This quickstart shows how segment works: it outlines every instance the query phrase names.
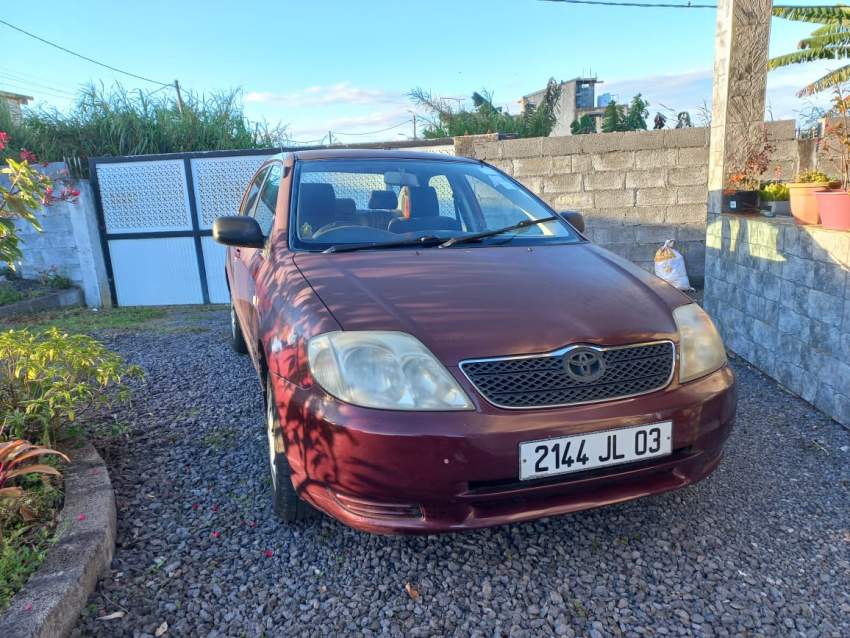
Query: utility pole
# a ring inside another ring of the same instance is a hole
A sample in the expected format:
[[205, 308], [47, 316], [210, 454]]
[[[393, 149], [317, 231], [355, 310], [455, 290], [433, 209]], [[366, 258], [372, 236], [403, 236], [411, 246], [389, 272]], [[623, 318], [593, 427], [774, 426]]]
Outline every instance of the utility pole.
[[333, 145], [334, 141], [333, 135], [331, 131], [328, 131], [328, 144], [329, 146]]
[[417, 138], [417, 124], [416, 113], [413, 113], [413, 139], [416, 140]]
[[184, 108], [184, 105], [181, 92], [179, 82], [175, 78], [174, 85], [176, 91], [178, 111], [182, 116]]

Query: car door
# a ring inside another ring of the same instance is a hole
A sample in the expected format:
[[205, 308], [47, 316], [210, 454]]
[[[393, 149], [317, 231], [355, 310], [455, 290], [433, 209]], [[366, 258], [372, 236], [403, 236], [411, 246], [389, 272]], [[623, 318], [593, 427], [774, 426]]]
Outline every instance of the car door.
[[[268, 257], [268, 245], [264, 248], [242, 248], [241, 258], [247, 274], [246, 283], [246, 294], [248, 301], [243, 327], [247, 344], [255, 356], [258, 340], [257, 295], [256, 290], [257, 278]], [[282, 172], [282, 164], [278, 161], [269, 166], [265, 180], [259, 192], [256, 203], [251, 213], [267, 240], [273, 225]]]
[[[249, 312], [253, 290], [251, 284], [251, 279], [247, 265], [248, 249], [244, 247], [229, 247], [228, 252], [227, 266], [230, 275], [229, 279], [232, 304], [244, 333], [244, 329], [247, 325], [250, 318]], [[261, 188], [270, 167], [265, 166], [253, 178], [244, 196], [239, 212], [240, 216], [252, 216], [256, 205]]]

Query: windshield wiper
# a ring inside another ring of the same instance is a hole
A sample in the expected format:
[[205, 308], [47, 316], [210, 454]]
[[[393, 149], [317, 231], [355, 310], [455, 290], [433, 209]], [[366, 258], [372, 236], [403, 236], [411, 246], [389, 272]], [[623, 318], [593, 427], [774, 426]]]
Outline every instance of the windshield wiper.
[[532, 219], [523, 220], [515, 224], [505, 227], [493, 230], [481, 232], [469, 235], [454, 237], [445, 241], [438, 246], [441, 248], [445, 248], [464, 243], [471, 243], [486, 238], [515, 230], [519, 230], [543, 223], [560, 219], [556, 214], [552, 216], [530, 220]]
[[414, 246], [421, 247], [430, 247], [440, 245], [447, 240], [443, 237], [438, 237], [431, 235], [426, 235], [412, 239], [403, 240], [388, 242], [375, 242], [363, 244], [358, 244], [338, 245], [332, 246], [322, 251], [324, 253], [333, 253], [352, 252], [362, 250], [404, 247]]

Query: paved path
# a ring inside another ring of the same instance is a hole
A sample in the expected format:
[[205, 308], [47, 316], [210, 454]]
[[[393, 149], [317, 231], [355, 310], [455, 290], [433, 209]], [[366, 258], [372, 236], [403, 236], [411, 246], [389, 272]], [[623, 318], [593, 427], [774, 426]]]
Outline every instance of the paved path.
[[[226, 312], [189, 310], [173, 312], [167, 321], [135, 334], [108, 338], [110, 345], [147, 370], [147, 384], [117, 419], [134, 425], [127, 437], [105, 450], [119, 502], [119, 538], [112, 573], [103, 578], [74, 634], [78, 636], [147, 636], [167, 622], [167, 636], [336, 636], [340, 635], [451, 636], [652, 636], [657, 635], [850, 636], [850, 433], [748, 366], [735, 361], [740, 384], [739, 420], [720, 469], [706, 481], [684, 491], [566, 517], [454, 535], [427, 537], [379, 537], [356, 532], [326, 518], [288, 529], [275, 521], [270, 506], [260, 393], [249, 359], [232, 354], [226, 343]], [[98, 621], [97, 616], [124, 610], [124, 618]], [[415, 600], [404, 590], [410, 582], [420, 596]]]

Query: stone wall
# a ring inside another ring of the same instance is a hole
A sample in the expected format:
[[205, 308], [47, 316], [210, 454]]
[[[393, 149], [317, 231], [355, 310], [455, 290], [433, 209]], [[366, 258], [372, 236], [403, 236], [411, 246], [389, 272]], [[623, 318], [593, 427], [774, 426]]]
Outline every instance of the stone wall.
[[[708, 192], [708, 128], [651, 131], [508, 140], [500, 140], [495, 135], [455, 138], [455, 154], [483, 159], [517, 178], [556, 209], [581, 211], [585, 216], [588, 236], [595, 242], [649, 270], [653, 269], [654, 253], [665, 239], [675, 239], [677, 248], [684, 254], [689, 275], [698, 282], [703, 279]], [[768, 130], [777, 147], [770, 172], [779, 166], [784, 175], [796, 171], [797, 148], [793, 121], [767, 124]]]
[[814, 226], [801, 226], [786, 218], [769, 219], [723, 214], [708, 223], [707, 239], [705, 306], [715, 320], [729, 348], [786, 387], [841, 423], [850, 426], [850, 232], [833, 231]]
[[92, 190], [87, 180], [81, 180], [74, 185], [81, 193], [76, 203], [60, 202], [42, 209], [37, 215], [43, 232], [36, 231], [30, 224], [20, 221], [16, 222], [22, 242], [23, 258], [17, 264], [17, 271], [25, 278], [37, 278], [40, 274], [53, 268], [59, 273], [68, 277], [83, 290], [86, 304], [92, 308], [110, 304], [109, 288], [101, 245]]

